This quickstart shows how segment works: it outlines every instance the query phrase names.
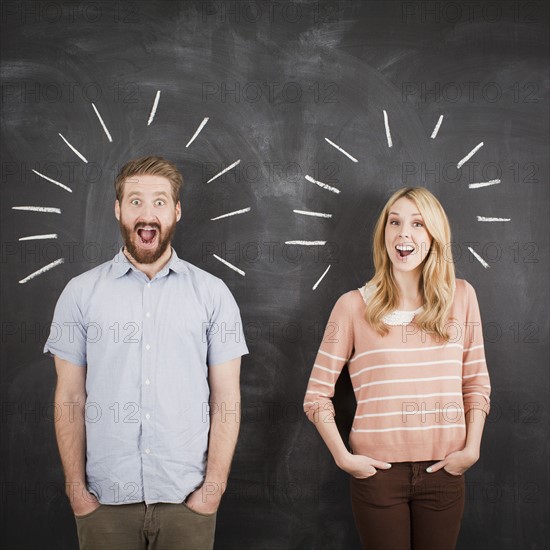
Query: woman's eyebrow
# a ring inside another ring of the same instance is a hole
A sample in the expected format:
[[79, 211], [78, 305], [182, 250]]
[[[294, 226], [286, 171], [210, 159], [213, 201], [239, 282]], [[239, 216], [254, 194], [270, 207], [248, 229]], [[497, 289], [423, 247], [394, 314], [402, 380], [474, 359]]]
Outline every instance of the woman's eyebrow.
[[[422, 214], [420, 212], [416, 212], [413, 214], [410, 215], [413, 216], [418, 216], [422, 217]], [[397, 216], [401, 216], [396, 212], [391, 212], [387, 215], [395, 214]]]

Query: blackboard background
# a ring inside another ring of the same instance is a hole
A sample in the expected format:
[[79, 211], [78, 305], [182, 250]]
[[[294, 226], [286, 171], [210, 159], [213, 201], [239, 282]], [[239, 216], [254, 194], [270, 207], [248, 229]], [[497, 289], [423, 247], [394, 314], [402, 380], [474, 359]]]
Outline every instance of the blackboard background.
[[[2, 379], [2, 546], [12, 548], [77, 548], [75, 527], [63, 490], [63, 479], [54, 437], [51, 406], [55, 381], [53, 360], [41, 354], [57, 298], [69, 279], [111, 258], [121, 242], [113, 210], [113, 176], [122, 162], [143, 154], [161, 154], [176, 162], [184, 174], [183, 215], [173, 244], [179, 255], [225, 280], [240, 305], [251, 354], [242, 361], [243, 423], [228, 490], [219, 513], [216, 549], [359, 549], [351, 514], [346, 474], [337, 469], [315, 430], [301, 412], [302, 398], [324, 324], [337, 297], [371, 277], [370, 238], [376, 215], [391, 191], [405, 184], [427, 186], [440, 198], [452, 221], [457, 276], [469, 280], [476, 289], [486, 331], [486, 353], [493, 386], [493, 408], [485, 429], [480, 461], [467, 473], [468, 499], [458, 549], [548, 549], [548, 4], [541, 2], [158, 2], [28, 2], [2, 2]], [[336, 403], [340, 427], [347, 432], [354, 412], [348, 376], [338, 382]], [[22, 285], [17, 281], [62, 256], [66, 262]], [[24, 204], [61, 207], [62, 215], [12, 210]], [[287, 247], [286, 240], [327, 240], [326, 247]], [[306, 173], [342, 190], [338, 196], [305, 180]], [[332, 220], [295, 215], [293, 209], [331, 212]], [[459, 172], [455, 164], [481, 141], [485, 144]], [[89, 102], [96, 104], [114, 140], [109, 143]], [[33, 174], [32, 168], [72, 187], [73, 194]], [[250, 206], [248, 214], [213, 222], [209, 218]], [[240, 166], [207, 185], [208, 178], [240, 158]], [[56, 232], [58, 240], [18, 241], [19, 237]], [[215, 252], [246, 272], [245, 278], [212, 258]], [[86, 165], [60, 140], [59, 131], [90, 161]], [[394, 147], [387, 147], [382, 111], [387, 110]], [[185, 145], [206, 115], [210, 120], [189, 149]], [[478, 223], [476, 215], [511, 218], [507, 223]], [[157, 89], [162, 93], [153, 123], [146, 125]], [[499, 178], [502, 184], [469, 190], [468, 184]], [[326, 136], [358, 159], [356, 164], [330, 146]], [[468, 252], [469, 245], [486, 259], [488, 270]], [[436, 139], [429, 138], [440, 114], [445, 116]], [[315, 292], [312, 287], [330, 263], [331, 268]]]

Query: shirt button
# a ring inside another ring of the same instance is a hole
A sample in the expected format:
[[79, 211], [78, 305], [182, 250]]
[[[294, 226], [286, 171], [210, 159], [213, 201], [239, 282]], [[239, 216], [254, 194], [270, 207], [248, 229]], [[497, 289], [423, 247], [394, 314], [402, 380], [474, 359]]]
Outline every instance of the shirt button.
[[145, 382], [146, 385], [150, 385], [150, 380], [148, 379], [146, 379]]
[[150, 454], [150, 450], [151, 449], [147, 448], [145, 449], [145, 453]]
[[150, 414], [148, 413], [145, 415], [146, 419], [150, 419]]
[[146, 315], [146, 317], [150, 317], [150, 312], [147, 312]]
[[150, 345], [148, 344], [145, 346], [148, 351], [150, 349]]
[[151, 282], [147, 283], [147, 287], [150, 288], [151, 287], [151, 283], [149, 283]]

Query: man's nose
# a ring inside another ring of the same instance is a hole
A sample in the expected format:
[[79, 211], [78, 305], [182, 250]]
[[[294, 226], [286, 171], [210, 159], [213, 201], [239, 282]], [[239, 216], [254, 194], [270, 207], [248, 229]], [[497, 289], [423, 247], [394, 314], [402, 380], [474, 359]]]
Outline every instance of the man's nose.
[[140, 214], [140, 218], [147, 222], [148, 221], [156, 221], [156, 214], [155, 214], [153, 205], [149, 205], [145, 204], [144, 206], [143, 204]]

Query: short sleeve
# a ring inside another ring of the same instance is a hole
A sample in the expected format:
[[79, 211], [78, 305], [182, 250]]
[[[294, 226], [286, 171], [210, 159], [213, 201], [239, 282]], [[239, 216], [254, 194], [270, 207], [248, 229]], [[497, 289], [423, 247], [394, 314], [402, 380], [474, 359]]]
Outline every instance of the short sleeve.
[[43, 353], [48, 353], [52, 356], [55, 355], [74, 364], [75, 365], [85, 367], [87, 363], [86, 352], [86, 331], [82, 313], [76, 297], [74, 280], [70, 280], [62, 292], [58, 300], [55, 308], [54, 315], [50, 330], [49, 336], [44, 346]]
[[220, 280], [214, 291], [212, 314], [206, 331], [208, 348], [207, 355], [207, 363], [209, 367], [226, 362], [249, 353], [246, 343], [239, 308], [231, 292], [224, 282]]

